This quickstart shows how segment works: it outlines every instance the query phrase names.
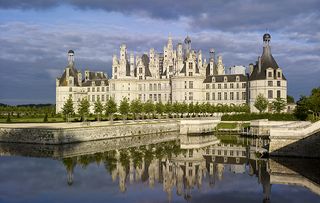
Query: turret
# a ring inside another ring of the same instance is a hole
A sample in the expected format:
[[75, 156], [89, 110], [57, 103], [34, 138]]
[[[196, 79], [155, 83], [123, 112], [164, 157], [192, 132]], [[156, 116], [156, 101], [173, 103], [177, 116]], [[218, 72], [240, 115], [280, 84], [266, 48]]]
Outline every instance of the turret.
[[184, 41], [185, 45], [186, 52], [186, 56], [188, 56], [188, 55], [191, 50], [191, 38], [188, 36], [187, 36]]
[[224, 64], [223, 66], [222, 56], [218, 56], [217, 71], [219, 76], [220, 75], [224, 75], [225, 73]]
[[69, 65], [73, 65], [74, 61], [74, 51], [73, 50], [69, 50], [68, 53], [68, 63]]

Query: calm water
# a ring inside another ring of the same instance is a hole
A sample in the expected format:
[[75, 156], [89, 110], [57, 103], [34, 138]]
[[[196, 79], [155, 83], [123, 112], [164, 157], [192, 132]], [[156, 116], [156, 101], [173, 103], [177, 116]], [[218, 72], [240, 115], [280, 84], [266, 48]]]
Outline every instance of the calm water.
[[231, 202], [320, 202], [319, 160], [305, 159], [265, 159], [257, 157], [255, 150], [268, 143], [265, 141], [239, 138], [227, 136], [177, 137], [177, 135], [167, 135], [153, 139], [149, 136], [58, 146], [49, 146], [0, 144], [0, 202], [124, 202]]

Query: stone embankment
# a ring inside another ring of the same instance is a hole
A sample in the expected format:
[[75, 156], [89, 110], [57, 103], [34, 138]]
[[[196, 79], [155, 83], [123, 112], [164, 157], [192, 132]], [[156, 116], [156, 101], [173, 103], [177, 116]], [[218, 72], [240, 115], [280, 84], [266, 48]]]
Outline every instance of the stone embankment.
[[320, 158], [320, 121], [306, 126], [301, 126], [297, 125], [293, 127], [291, 126], [284, 126], [270, 129], [270, 142], [269, 151], [270, 155], [275, 156], [290, 156], [303, 157], [307, 157]]
[[[155, 120], [133, 121], [120, 122], [118, 121], [114, 123], [106, 122], [75, 123], [53, 123], [31, 124], [0, 124], [0, 142], [26, 143], [43, 144], [62, 144], [109, 139], [116, 138], [120, 138], [141, 135], [156, 134], [160, 134], [172, 132], [185, 132], [185, 134], [192, 133], [199, 133], [212, 131], [219, 121], [219, 120], [207, 118], [202, 118], [198, 120], [190, 119], [179, 120], [177, 119]], [[182, 126], [182, 131], [180, 127], [180, 126]]]

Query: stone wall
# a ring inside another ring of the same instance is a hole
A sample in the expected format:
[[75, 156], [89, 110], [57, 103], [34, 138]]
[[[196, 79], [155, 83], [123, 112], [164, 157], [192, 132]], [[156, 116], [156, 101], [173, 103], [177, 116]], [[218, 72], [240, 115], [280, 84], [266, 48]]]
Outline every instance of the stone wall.
[[136, 135], [159, 134], [169, 132], [179, 131], [179, 123], [175, 121], [173, 122], [158, 122], [140, 123], [115, 125], [95, 126], [82, 127], [72, 128], [34, 128], [10, 128], [0, 127], [0, 141], [3, 142], [30, 143], [45, 144], [60, 144], [80, 142], [87, 141], [100, 140], [113, 138], [128, 137]]

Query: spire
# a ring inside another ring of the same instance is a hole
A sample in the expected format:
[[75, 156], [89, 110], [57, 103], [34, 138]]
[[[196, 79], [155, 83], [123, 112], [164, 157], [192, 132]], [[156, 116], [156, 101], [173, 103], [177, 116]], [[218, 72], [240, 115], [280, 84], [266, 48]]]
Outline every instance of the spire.
[[271, 35], [269, 33], [265, 33], [263, 36], [263, 52], [261, 58], [261, 65], [263, 70], [270, 67], [275, 69], [279, 68], [278, 65], [272, 55], [271, 50], [270, 43], [271, 39]]

